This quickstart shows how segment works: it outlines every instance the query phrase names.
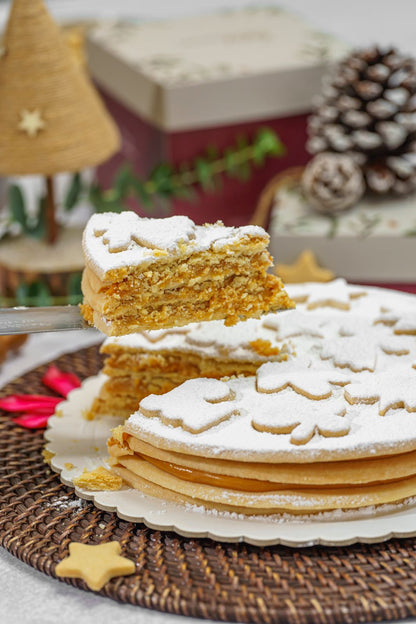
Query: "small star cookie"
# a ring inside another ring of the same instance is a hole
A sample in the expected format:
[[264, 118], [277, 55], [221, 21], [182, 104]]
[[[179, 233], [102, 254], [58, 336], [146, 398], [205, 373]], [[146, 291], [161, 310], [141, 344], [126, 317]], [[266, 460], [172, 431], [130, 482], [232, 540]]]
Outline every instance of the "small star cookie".
[[163, 395], [149, 395], [140, 402], [140, 413], [148, 417], [157, 417], [166, 425], [182, 428], [186, 431], [197, 434], [209, 429], [228, 419], [237, 412], [233, 405], [234, 394], [225, 382], [214, 379], [201, 378], [197, 379], [191, 379]]
[[331, 270], [319, 267], [315, 255], [311, 250], [308, 249], [303, 251], [292, 265], [280, 264], [276, 265], [276, 274], [286, 283], [321, 282], [328, 282], [334, 279], [335, 275]]
[[80, 578], [84, 580], [90, 589], [98, 591], [112, 578], [116, 576], [129, 575], [135, 573], [135, 563], [129, 559], [121, 556], [121, 547], [119, 542], [115, 541], [97, 545], [90, 545], [74, 542], [69, 543], [69, 556], [65, 558], [56, 566], [55, 571], [58, 577]]
[[373, 404], [378, 402], [379, 409], [379, 413], [382, 417], [391, 409], [405, 409], [409, 412], [416, 412], [416, 371], [403, 366], [396, 369], [397, 370], [369, 374], [362, 378], [359, 382], [351, 383], [344, 391], [346, 400], [351, 404]]
[[258, 431], [276, 434], [290, 434], [290, 443], [297, 445], [302, 445], [307, 443], [317, 434], [327, 437], [338, 437], [347, 435], [350, 430], [350, 423], [344, 416], [346, 412], [344, 400], [331, 398], [320, 401], [313, 401], [303, 396], [290, 391], [276, 397], [276, 401], [264, 408], [259, 401], [259, 410], [252, 419], [252, 427]]

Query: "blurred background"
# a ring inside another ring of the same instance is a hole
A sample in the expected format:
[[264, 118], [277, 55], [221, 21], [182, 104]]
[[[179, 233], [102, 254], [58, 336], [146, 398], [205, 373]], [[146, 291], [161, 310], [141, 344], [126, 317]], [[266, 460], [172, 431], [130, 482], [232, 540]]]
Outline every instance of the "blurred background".
[[[2, 305], [42, 305], [79, 302], [82, 265], [81, 232], [93, 211], [133, 209], [145, 216], [187, 214], [200, 223], [222, 219], [228, 226], [253, 222], [268, 228], [279, 274], [288, 282], [329, 280], [341, 276], [355, 282], [390, 286], [412, 292], [416, 291], [416, 62], [416, 4], [411, 0], [348, 1], [297, 0], [261, 3], [226, 0], [95, 1], [51, 0], [45, 4], [63, 33], [53, 31], [40, 2], [26, 3], [16, 0], [14, 14], [3, 38], [0, 61], [0, 121], [3, 138], [0, 147], [0, 293]], [[76, 71], [91, 81], [106, 106], [102, 110], [93, 91], [80, 86]], [[12, 3], [0, 1], [0, 28], [5, 30]], [[56, 45], [56, 36], [63, 37], [65, 51]]]

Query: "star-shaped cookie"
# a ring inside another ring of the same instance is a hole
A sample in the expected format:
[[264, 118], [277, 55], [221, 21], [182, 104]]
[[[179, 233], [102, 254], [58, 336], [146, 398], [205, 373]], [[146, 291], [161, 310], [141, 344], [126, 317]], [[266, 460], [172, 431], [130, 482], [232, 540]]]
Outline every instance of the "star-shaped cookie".
[[55, 568], [56, 575], [60, 577], [79, 578], [84, 580], [90, 589], [98, 591], [112, 578], [116, 576], [129, 575], [135, 573], [135, 563], [129, 559], [121, 556], [121, 547], [119, 541], [114, 541], [97, 545], [88, 545], [72, 541], [69, 545], [69, 556], [63, 559]]
[[331, 270], [319, 267], [315, 255], [310, 249], [305, 249], [298, 257], [292, 265], [280, 264], [276, 265], [276, 274], [286, 283], [320, 282], [328, 282], [334, 279], [335, 275]]

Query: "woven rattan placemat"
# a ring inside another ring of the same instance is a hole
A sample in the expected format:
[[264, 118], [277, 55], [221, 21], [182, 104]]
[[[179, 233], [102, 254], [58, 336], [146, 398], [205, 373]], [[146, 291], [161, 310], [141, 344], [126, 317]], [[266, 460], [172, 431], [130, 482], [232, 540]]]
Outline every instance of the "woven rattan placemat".
[[[13, 424], [8, 414], [0, 412], [0, 544], [20, 560], [53, 577], [56, 563], [67, 554], [69, 541], [97, 543], [113, 540], [120, 540], [124, 555], [136, 561], [138, 571], [134, 576], [116, 578], [106, 584], [100, 593], [113, 599], [167, 612], [230, 621], [271, 623], [275, 622], [301, 624], [349, 623], [398, 619], [416, 615], [416, 539], [393, 540], [381, 544], [295, 549], [279, 546], [261, 548], [243, 544], [222, 544], [207, 540], [187, 539], [171, 533], [165, 533], [121, 520], [116, 515], [98, 510], [92, 503], [79, 500], [42, 461], [43, 431], [26, 430]], [[75, 372], [82, 378], [97, 373], [102, 363], [96, 346], [58, 358], [56, 362], [61, 369]], [[9, 384], [1, 391], [2, 395], [19, 392], [46, 393], [40, 379], [48, 366], [41, 366]], [[69, 584], [87, 590], [82, 580], [64, 579]]]

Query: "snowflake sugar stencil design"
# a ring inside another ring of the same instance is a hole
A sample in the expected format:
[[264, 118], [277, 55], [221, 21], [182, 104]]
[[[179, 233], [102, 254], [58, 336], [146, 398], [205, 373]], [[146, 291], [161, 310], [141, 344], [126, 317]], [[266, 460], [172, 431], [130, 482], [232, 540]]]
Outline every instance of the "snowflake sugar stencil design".
[[200, 378], [188, 380], [165, 395], [149, 395], [140, 402], [140, 413], [148, 417], [157, 417], [166, 425], [180, 427], [186, 431], [197, 434], [207, 430], [228, 419], [237, 412], [233, 404], [234, 394], [226, 383], [215, 379]]

